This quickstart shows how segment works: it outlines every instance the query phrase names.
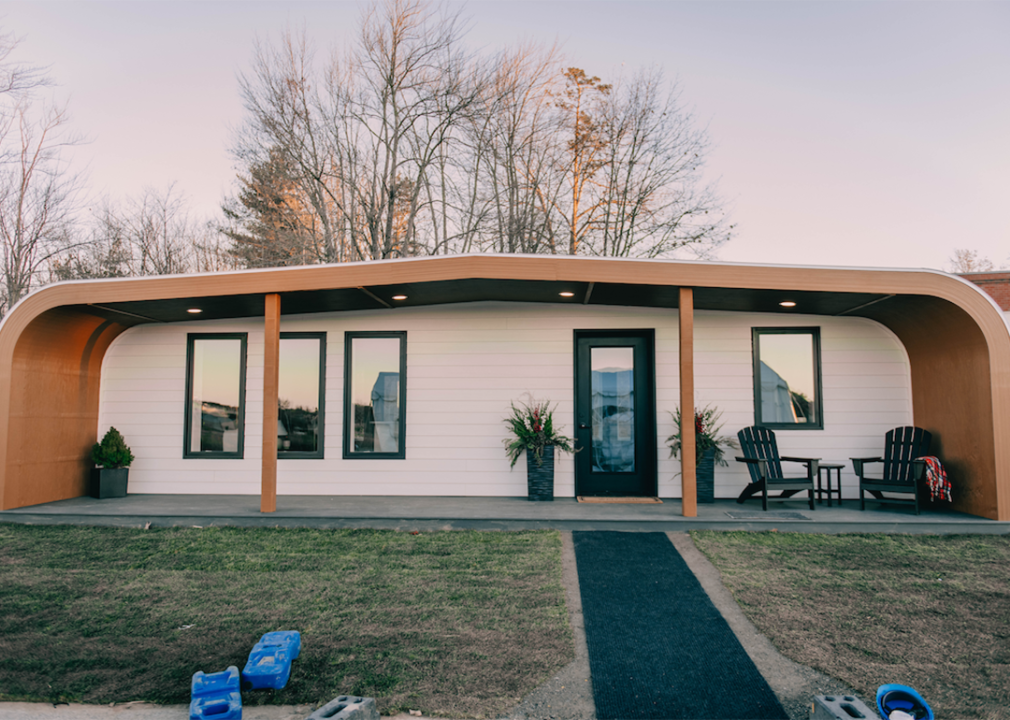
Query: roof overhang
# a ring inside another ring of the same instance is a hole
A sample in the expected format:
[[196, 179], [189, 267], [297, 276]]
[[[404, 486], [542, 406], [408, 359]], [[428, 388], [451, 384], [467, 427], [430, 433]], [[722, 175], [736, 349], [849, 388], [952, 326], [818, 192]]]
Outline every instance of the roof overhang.
[[[283, 314], [389, 309], [482, 301], [494, 301], [677, 308], [680, 287], [693, 287], [695, 309], [793, 314], [876, 316], [883, 306], [903, 297], [977, 298], [987, 304], [989, 298], [965, 280], [936, 271], [799, 267], [657, 260], [598, 259], [577, 257], [468, 255], [191, 275], [66, 282], [48, 286], [24, 299], [10, 315], [20, 314], [21, 306], [70, 307], [129, 326], [149, 322], [174, 322], [196, 319], [189, 309], [200, 308], [199, 319], [224, 319], [262, 316], [265, 294], [280, 293]], [[788, 309], [779, 305], [784, 299], [797, 303]]]

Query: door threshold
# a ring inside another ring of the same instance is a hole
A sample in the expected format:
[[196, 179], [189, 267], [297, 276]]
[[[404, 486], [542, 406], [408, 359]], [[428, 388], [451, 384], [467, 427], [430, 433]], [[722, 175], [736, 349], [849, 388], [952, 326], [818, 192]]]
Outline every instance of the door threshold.
[[657, 497], [627, 496], [628, 497], [608, 496], [580, 496], [576, 497], [579, 503], [614, 504], [662, 504], [663, 501]]

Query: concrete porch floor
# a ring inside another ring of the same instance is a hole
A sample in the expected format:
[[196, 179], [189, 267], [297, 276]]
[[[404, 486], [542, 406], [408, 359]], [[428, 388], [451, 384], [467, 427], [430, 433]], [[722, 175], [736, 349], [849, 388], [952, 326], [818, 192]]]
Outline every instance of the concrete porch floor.
[[866, 512], [858, 510], [858, 500], [846, 499], [841, 507], [818, 504], [813, 512], [803, 500], [773, 504], [768, 512], [762, 511], [759, 499], [740, 504], [731, 499], [720, 499], [712, 504], [699, 504], [697, 518], [682, 518], [680, 499], [664, 499], [662, 504], [590, 504], [577, 502], [575, 498], [558, 498], [550, 502], [531, 502], [524, 498], [472, 497], [298, 496], [278, 496], [276, 513], [260, 513], [260, 496], [135, 494], [122, 498], [100, 500], [82, 497], [0, 512], [0, 522], [31, 524], [72, 524], [132, 527], [203, 526], [357, 528], [412, 530], [468, 529], [520, 530], [549, 528], [567, 530], [684, 531], [699, 529], [829, 533], [1010, 534], [1010, 524], [950, 511], [925, 510], [917, 517], [909, 507], [868, 502]]

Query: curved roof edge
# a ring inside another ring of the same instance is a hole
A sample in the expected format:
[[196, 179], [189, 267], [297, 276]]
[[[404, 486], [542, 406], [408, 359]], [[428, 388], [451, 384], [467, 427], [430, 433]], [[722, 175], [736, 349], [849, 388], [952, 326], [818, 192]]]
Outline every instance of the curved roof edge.
[[0, 332], [27, 310], [32, 315], [58, 306], [248, 293], [267, 293], [459, 279], [545, 280], [789, 290], [819, 292], [866, 292], [929, 295], [960, 303], [973, 297], [981, 300], [1002, 316], [1002, 312], [990, 296], [966, 279], [937, 270], [784, 265], [672, 260], [529, 255], [469, 254], [334, 264], [240, 270], [210, 273], [67, 281], [47, 285], [22, 298], [0, 322]]

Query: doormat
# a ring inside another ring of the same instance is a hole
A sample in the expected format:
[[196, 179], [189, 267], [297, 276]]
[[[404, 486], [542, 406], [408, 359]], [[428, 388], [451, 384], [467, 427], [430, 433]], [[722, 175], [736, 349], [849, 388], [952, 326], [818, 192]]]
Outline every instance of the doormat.
[[665, 533], [572, 531], [597, 717], [601, 720], [694, 720], [698, 719], [785, 720], [789, 717], [725, 620]]
[[577, 496], [578, 503], [603, 504], [662, 504], [663, 501], [657, 497], [636, 497], [638, 496], [624, 497], [592, 496]]
[[798, 512], [784, 511], [753, 512], [747, 511], [727, 511], [726, 515], [733, 519], [754, 520], [811, 520], [811, 518]]

